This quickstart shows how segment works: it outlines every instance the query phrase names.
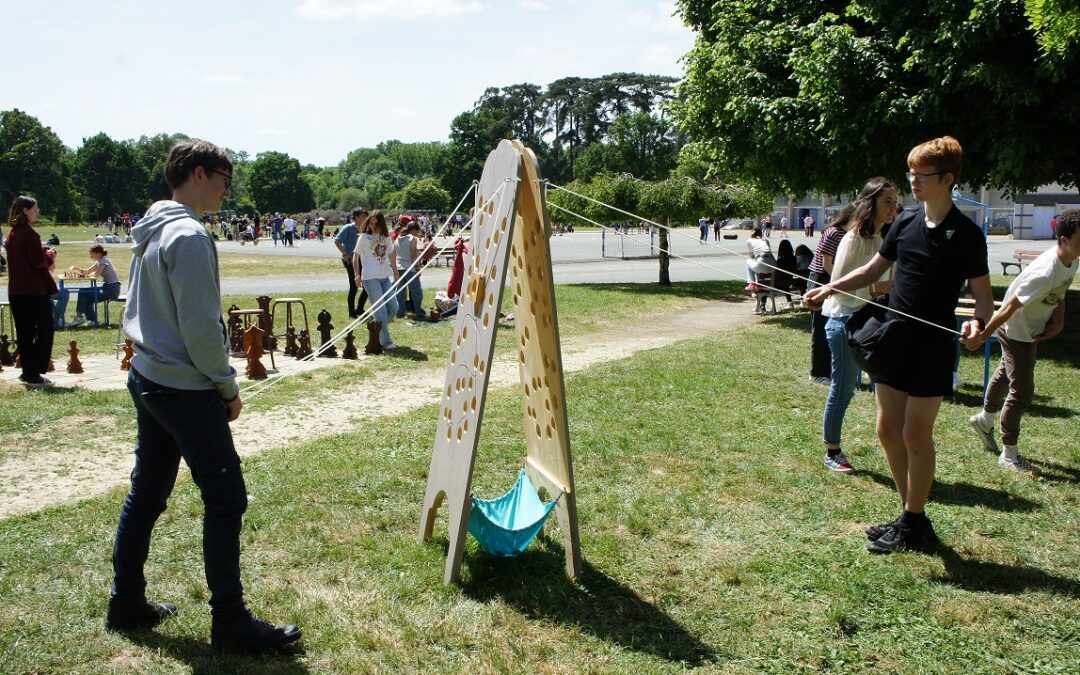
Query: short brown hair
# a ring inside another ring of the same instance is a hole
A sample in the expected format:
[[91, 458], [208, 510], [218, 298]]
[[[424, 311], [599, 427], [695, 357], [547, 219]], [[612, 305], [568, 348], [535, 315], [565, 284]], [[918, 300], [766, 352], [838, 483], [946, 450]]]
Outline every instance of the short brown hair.
[[361, 216], [370, 215], [366, 208], [358, 207], [352, 210], [351, 215], [355, 218]]
[[99, 244], [91, 247], [89, 250], [90, 253], [96, 253], [104, 257], [108, 255], [107, 251], [104, 247]]
[[952, 173], [954, 178], [953, 183], [954, 188], [958, 183], [962, 162], [963, 150], [958, 140], [950, 136], [944, 136], [923, 143], [913, 148], [908, 154], [907, 163], [909, 168], [925, 164], [933, 166], [939, 173]]
[[1070, 239], [1080, 227], [1080, 210], [1074, 209], [1063, 212], [1057, 219], [1055, 234], [1057, 238], [1064, 237]]
[[166, 182], [171, 189], [175, 189], [186, 182], [197, 166], [201, 166], [208, 171], [218, 170], [232, 173], [232, 162], [221, 148], [205, 140], [194, 138], [177, 141], [169, 151], [164, 168], [164, 174]]

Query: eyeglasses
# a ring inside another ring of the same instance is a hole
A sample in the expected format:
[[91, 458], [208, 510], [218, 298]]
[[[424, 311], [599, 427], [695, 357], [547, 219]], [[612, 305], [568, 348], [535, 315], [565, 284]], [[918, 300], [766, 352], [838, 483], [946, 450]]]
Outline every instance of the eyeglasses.
[[232, 175], [216, 169], [211, 169], [211, 172], [223, 176], [225, 179], [225, 186], [227, 190], [231, 190], [231, 186], [233, 181]]
[[944, 175], [950, 172], [948, 172], [916, 173], [918, 172], [907, 171], [905, 175], [909, 181], [914, 182], [917, 177], [920, 181], [924, 181], [932, 176]]

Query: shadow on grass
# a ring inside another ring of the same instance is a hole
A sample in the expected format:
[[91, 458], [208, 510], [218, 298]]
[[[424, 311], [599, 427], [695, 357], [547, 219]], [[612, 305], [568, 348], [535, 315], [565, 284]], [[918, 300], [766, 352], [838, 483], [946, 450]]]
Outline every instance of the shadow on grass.
[[[1080, 414], [1076, 410], [1060, 406], [1047, 404], [1039, 401], [1052, 401], [1051, 397], [1036, 395], [1033, 401], [1024, 412], [1025, 416], [1048, 418], [1071, 418]], [[981, 389], [981, 381], [953, 391], [946, 399], [957, 405], [978, 409], [983, 406], [983, 397]]]
[[398, 346], [396, 349], [384, 352], [384, 355], [394, 358], [420, 362], [428, 361], [429, 357], [427, 353], [416, 350], [409, 347]]
[[637, 295], [663, 295], [679, 297], [690, 297], [703, 300], [741, 301], [747, 299], [747, 294], [742, 290], [746, 281], [686, 281], [673, 283], [669, 286], [662, 286], [657, 282], [639, 283], [596, 283], [574, 284], [575, 287], [606, 292], [627, 293]]
[[1028, 461], [1039, 468], [1043, 480], [1049, 482], [1072, 483], [1080, 483], [1080, 470], [1054, 462], [1048, 461], [1034, 461], [1025, 456]]
[[[981, 506], [1007, 512], [1032, 511], [1040, 507], [1038, 503], [1009, 493], [1003, 490], [974, 485], [967, 483], [950, 483], [935, 479], [930, 496], [930, 500], [938, 503], [959, 506]], [[891, 489], [895, 487], [893, 478], [873, 471], [856, 469], [853, 474], [857, 476], [865, 476], [877, 483]]]
[[713, 651], [677, 622], [631, 589], [608, 576], [588, 562], [583, 562], [583, 575], [575, 582], [565, 575], [563, 548], [554, 545], [542, 550], [534, 543], [534, 547], [515, 559], [496, 558], [481, 552], [466, 557], [465, 564], [469, 571], [467, 582], [463, 583], [463, 591], [474, 599], [484, 602], [497, 598], [516, 608], [529, 618], [560, 622], [625, 648], [654, 655], [675, 663], [698, 666], [711, 662], [715, 657]]
[[932, 578], [933, 581], [950, 584], [973, 592], [988, 592], [1002, 594], [1013, 594], [1031, 591], [1043, 591], [1080, 599], [1080, 584], [1076, 580], [1051, 574], [1027, 565], [1008, 565], [963, 557], [956, 551], [947, 545], [939, 543], [935, 553], [944, 562], [946, 574]]
[[157, 651], [189, 666], [193, 675], [208, 675], [225, 672], [271, 674], [301, 675], [309, 672], [308, 668], [296, 660], [305, 652], [297, 648], [264, 654], [250, 655], [215, 650], [209, 643], [191, 638], [164, 635], [151, 630], [140, 630], [121, 633], [124, 637], [149, 650]]

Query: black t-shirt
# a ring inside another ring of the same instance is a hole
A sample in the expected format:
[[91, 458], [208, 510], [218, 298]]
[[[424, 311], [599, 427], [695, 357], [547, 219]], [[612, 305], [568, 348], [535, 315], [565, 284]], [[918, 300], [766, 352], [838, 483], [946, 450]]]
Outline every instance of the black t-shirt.
[[896, 262], [896, 270], [889, 298], [889, 307], [927, 320], [950, 329], [955, 329], [955, 308], [966, 280], [989, 274], [986, 240], [980, 228], [954, 206], [943, 221], [935, 229], [926, 226], [924, 209], [917, 209], [904, 213], [892, 224], [879, 252], [884, 258]]

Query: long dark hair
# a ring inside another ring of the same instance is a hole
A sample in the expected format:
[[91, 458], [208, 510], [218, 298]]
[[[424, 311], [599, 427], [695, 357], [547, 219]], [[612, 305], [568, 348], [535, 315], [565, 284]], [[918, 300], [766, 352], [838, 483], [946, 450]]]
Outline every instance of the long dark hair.
[[878, 200], [887, 189], [897, 189], [892, 182], [883, 177], [873, 177], [868, 180], [860, 192], [858, 198], [853, 202], [854, 210], [851, 216], [851, 224], [848, 231], [856, 230], [861, 237], [866, 238], [873, 237], [875, 233], [874, 216]]
[[374, 219], [374, 225], [371, 229], [376, 231], [372, 233], [388, 238], [389, 234], [385, 217], [381, 210], [377, 209], [370, 214], [368, 222], [370, 224], [372, 219]]
[[8, 223], [11, 228], [26, 226], [30, 224], [24, 211], [38, 204], [35, 198], [23, 195], [19, 195], [14, 199], [9, 212]]
[[789, 239], [781, 239], [778, 246], [777, 259], [787, 258], [789, 257], [794, 259], [794, 251], [792, 243]]
[[840, 211], [835, 214], [833, 218], [826, 227], [826, 230], [833, 227], [846, 231], [855, 209], [854, 203], [849, 203], [843, 207]]

